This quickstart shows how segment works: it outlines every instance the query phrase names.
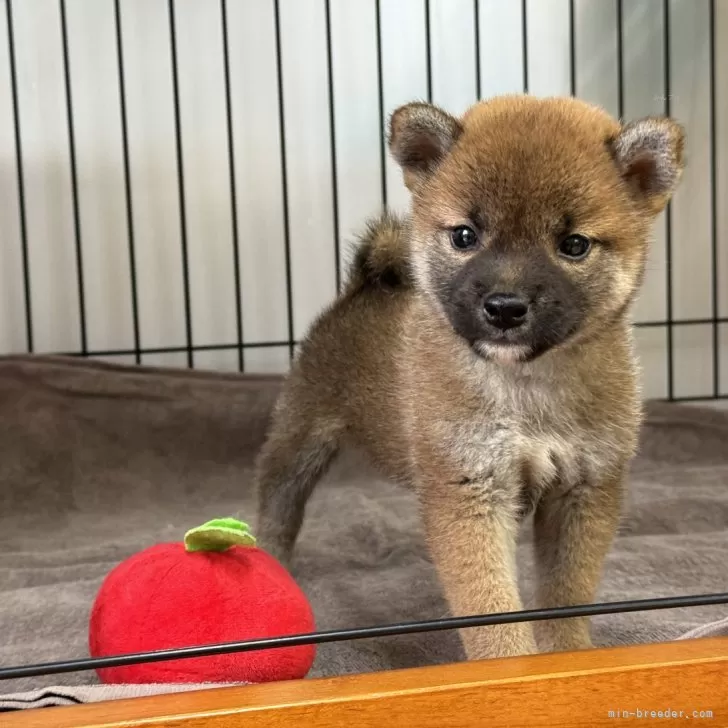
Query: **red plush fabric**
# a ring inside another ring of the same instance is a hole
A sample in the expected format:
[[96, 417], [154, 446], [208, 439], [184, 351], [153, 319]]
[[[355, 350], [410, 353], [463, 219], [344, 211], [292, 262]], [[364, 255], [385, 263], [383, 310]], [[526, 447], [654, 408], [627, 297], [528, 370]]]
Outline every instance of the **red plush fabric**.
[[[94, 657], [310, 632], [314, 630], [313, 613], [307, 598], [284, 567], [270, 555], [257, 548], [235, 546], [223, 552], [186, 552], [183, 543], [158, 544], [133, 556], [112, 570], [102, 585], [92, 610], [89, 637], [90, 655]], [[303, 678], [310, 669], [315, 656], [315, 646], [311, 645], [102, 669], [97, 672], [104, 683], [257, 682]]]

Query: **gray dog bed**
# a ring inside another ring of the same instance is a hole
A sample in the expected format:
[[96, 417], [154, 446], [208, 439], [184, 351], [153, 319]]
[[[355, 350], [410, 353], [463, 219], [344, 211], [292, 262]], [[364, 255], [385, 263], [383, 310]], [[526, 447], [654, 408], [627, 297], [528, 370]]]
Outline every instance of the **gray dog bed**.
[[[87, 656], [87, 623], [90, 606], [105, 574], [123, 559], [153, 543], [180, 539], [186, 529], [218, 516], [254, 519], [250, 466], [265, 432], [271, 406], [281, 384], [278, 378], [117, 367], [86, 361], [20, 357], [0, 359], [0, 663], [5, 666]], [[607, 601], [725, 591], [728, 583], [728, 413], [680, 405], [650, 404], [620, 535], [609, 556], [599, 599]], [[444, 616], [447, 612], [432, 566], [425, 553], [414, 497], [377, 477], [354, 454], [347, 454], [338, 462], [312, 499], [292, 570], [311, 600], [321, 629], [363, 626]], [[460, 660], [462, 654], [455, 634], [439, 633], [325, 645], [320, 648], [311, 676], [391, 669]], [[604, 616], [594, 619], [595, 642], [608, 645], [670, 640], [690, 634], [728, 633], [726, 606]], [[169, 687], [94, 688], [95, 675], [89, 672], [0, 683], [0, 709], [96, 700], [175, 688]], [[522, 581], [527, 595], [532, 587], [528, 529], [521, 544]]]

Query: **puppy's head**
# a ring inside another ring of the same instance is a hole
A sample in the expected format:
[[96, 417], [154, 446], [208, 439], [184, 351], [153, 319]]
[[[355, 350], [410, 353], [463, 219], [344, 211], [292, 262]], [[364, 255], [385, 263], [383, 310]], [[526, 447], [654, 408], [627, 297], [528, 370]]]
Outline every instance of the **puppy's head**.
[[397, 109], [390, 120], [390, 150], [404, 171], [405, 182], [412, 193], [412, 260], [418, 286], [480, 356], [505, 360], [531, 360], [553, 348], [585, 339], [625, 314], [643, 278], [651, 221], [666, 205], [679, 181], [684, 163], [684, 132], [676, 122], [663, 118], [648, 118], [622, 126], [601, 109], [573, 99], [538, 99], [526, 96], [501, 97], [475, 105], [460, 120], [429, 104], [413, 103]]

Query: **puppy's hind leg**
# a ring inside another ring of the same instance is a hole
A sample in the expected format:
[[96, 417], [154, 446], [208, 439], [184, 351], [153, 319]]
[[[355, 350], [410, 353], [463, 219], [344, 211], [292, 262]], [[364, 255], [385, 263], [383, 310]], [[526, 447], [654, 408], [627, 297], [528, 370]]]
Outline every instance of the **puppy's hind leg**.
[[343, 428], [340, 423], [326, 417], [313, 406], [290, 406], [284, 399], [277, 408], [272, 427], [257, 463], [258, 513], [257, 531], [262, 547], [284, 564], [289, 561], [303, 521], [306, 504], [313, 490], [337, 453]]

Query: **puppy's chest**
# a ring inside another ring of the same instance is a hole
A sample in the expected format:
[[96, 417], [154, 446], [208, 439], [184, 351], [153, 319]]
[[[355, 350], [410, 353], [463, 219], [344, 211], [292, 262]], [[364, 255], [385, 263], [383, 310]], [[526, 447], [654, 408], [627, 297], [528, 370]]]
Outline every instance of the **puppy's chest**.
[[495, 417], [489, 421], [472, 422], [468, 433], [462, 431], [454, 438], [460, 441], [460, 462], [466, 469], [482, 473], [484, 477], [491, 473], [497, 479], [511, 478], [537, 489], [546, 487], [558, 481], [569, 485], [590, 476], [600, 456], [583, 441], [579, 441], [569, 428], [559, 428], [547, 422], [535, 423], [511, 417]]
[[565, 486], [573, 485], [581, 481], [592, 480], [598, 455], [583, 442], [577, 442], [570, 429], [551, 426], [546, 422], [534, 427], [532, 423], [505, 420], [489, 437], [489, 429], [486, 425], [482, 451], [485, 458], [491, 461], [491, 467], [498, 471], [499, 467], [494, 458], [501, 462], [505, 475], [519, 480], [525, 493], [536, 497], [544, 490], [558, 483]]
[[557, 484], [567, 488], [582, 482], [595, 480], [614, 454], [614, 443], [610, 444], [609, 439], [579, 424], [576, 417], [565, 406], [548, 409], [526, 408], [522, 403], [500, 403], [498, 407], [488, 407], [470, 416], [442, 421], [437, 427], [440, 431], [441, 453], [454, 472], [461, 474], [461, 480], [476, 488], [500, 488], [507, 484], [521, 490], [526, 503], [537, 501], [543, 491]]

